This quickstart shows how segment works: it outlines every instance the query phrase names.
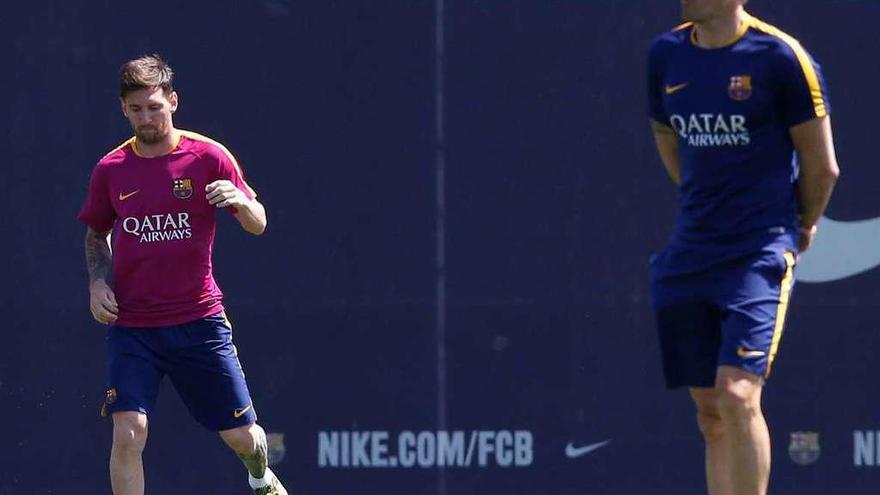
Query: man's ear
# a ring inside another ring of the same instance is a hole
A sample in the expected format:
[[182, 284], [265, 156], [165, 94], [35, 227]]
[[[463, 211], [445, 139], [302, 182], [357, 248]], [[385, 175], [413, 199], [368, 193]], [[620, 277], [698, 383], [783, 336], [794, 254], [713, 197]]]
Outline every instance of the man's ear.
[[172, 113], [176, 112], [179, 103], [179, 99], [178, 95], [176, 91], [172, 91], [168, 98], [171, 106], [171, 111]]

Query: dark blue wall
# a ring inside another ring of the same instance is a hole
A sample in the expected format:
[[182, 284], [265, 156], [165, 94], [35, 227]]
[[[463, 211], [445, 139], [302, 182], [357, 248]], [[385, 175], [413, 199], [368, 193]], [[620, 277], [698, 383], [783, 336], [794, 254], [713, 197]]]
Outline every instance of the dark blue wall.
[[[264, 428], [283, 435], [286, 454], [274, 468], [298, 493], [436, 495], [703, 494], [702, 449], [687, 393], [664, 391], [647, 291], [647, 257], [665, 243], [675, 211], [675, 192], [655, 155], [644, 109], [643, 61], [650, 38], [677, 23], [677, 2], [650, 0], [546, 1], [540, 0], [192, 1], [148, 7], [137, 2], [13, 2], [5, 7], [7, 125], [0, 127], [5, 154], [3, 259], [4, 287], [0, 293], [6, 343], [0, 350], [0, 494], [108, 494], [109, 421], [97, 416], [104, 390], [103, 328], [90, 319], [81, 243], [85, 229], [74, 220], [95, 161], [130, 134], [117, 106], [116, 73], [122, 61], [145, 52], [160, 52], [175, 66], [181, 105], [175, 123], [223, 141], [238, 157], [269, 211], [269, 231], [261, 238], [250, 238], [223, 216], [214, 265], [236, 328], [236, 339]], [[874, 270], [838, 281], [797, 286], [778, 364], [764, 396], [774, 447], [773, 493], [812, 495], [861, 495], [880, 490], [880, 451], [868, 459], [867, 447], [879, 448], [880, 402], [876, 387], [880, 272]], [[839, 159], [844, 173], [827, 216], [843, 222], [880, 216], [880, 177], [873, 152], [877, 95], [880, 3], [868, 0], [755, 0], [752, 12], [799, 38], [822, 64], [831, 89]], [[149, 493], [248, 493], [244, 471], [215, 435], [196, 426], [169, 385], [161, 395], [145, 457]], [[357, 438], [389, 443], [389, 455], [406, 464], [421, 440], [423, 467], [342, 467], [342, 432], [382, 432]], [[814, 463], [797, 465], [788, 454], [793, 432], [817, 432], [821, 453]], [[458, 465], [440, 468], [427, 449], [445, 433], [462, 441], [451, 457]], [[566, 459], [565, 444], [584, 445], [611, 439], [609, 444], [582, 458]], [[414, 451], [397, 452], [404, 432], [414, 432]]]

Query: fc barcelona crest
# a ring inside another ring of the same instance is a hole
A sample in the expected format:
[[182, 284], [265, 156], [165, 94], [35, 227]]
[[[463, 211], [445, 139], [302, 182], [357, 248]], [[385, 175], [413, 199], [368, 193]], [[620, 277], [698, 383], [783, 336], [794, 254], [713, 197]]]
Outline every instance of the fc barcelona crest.
[[107, 417], [108, 413], [107, 408], [108, 405], [111, 405], [116, 402], [117, 398], [117, 392], [115, 388], [111, 388], [106, 391], [105, 396], [105, 401], [101, 404], [100, 415], [102, 417]]
[[184, 200], [190, 198], [193, 193], [192, 182], [192, 178], [179, 178], [173, 180], [173, 192], [174, 196], [178, 199]]
[[819, 433], [815, 432], [793, 432], [790, 434], [789, 455], [793, 462], [800, 465], [808, 465], [816, 462], [820, 456], [821, 450], [819, 442]]
[[286, 453], [286, 448], [284, 440], [285, 434], [283, 433], [266, 433], [268, 450], [267, 454], [268, 460], [268, 464], [271, 466], [277, 465], [283, 460]]
[[752, 95], [752, 83], [750, 75], [737, 75], [730, 78], [728, 89], [729, 96], [734, 100], [741, 101], [747, 100]]

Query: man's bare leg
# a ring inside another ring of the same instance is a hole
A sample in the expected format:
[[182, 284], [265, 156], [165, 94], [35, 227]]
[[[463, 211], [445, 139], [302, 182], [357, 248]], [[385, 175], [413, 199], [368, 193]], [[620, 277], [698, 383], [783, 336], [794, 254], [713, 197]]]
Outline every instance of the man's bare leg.
[[251, 424], [219, 432], [221, 436], [228, 446], [234, 450], [249, 472], [249, 481], [256, 495], [289, 495], [280, 481], [268, 467], [268, 450], [266, 434], [258, 424]]
[[721, 418], [718, 404], [719, 394], [716, 388], [706, 388], [691, 388], [690, 393], [695, 403], [697, 411], [697, 422], [705, 443], [705, 466], [708, 491], [709, 495], [734, 495], [730, 467], [730, 445], [729, 438]]
[[769, 431], [761, 409], [761, 396], [763, 384], [763, 378], [738, 368], [727, 366], [719, 366], [715, 386], [719, 394], [718, 402], [721, 419], [729, 439], [730, 471], [734, 495], [766, 495], [769, 479], [771, 459], [770, 454], [771, 445]]
[[234, 450], [245, 466], [250, 474], [255, 478], [263, 478], [268, 464], [268, 451], [266, 435], [263, 429], [258, 424], [253, 424], [219, 432], [221, 437], [228, 446]]
[[146, 444], [147, 436], [147, 416], [139, 412], [126, 411], [113, 413], [113, 442], [110, 459], [110, 468], [111, 484], [114, 495], [144, 495], [144, 475], [142, 459], [142, 453]]

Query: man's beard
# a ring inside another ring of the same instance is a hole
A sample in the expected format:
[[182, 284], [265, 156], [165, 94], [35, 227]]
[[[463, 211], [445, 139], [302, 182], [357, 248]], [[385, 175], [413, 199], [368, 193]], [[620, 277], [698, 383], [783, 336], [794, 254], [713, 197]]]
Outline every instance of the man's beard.
[[139, 142], [149, 145], [157, 144], [167, 137], [168, 133], [161, 130], [159, 126], [143, 126], [143, 127], [136, 129], [136, 137]]

